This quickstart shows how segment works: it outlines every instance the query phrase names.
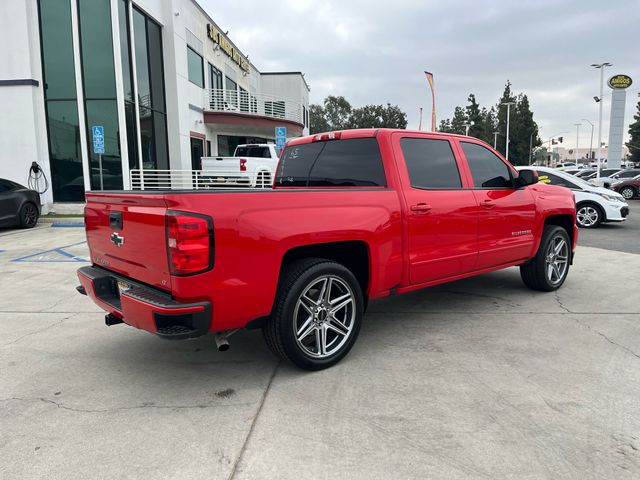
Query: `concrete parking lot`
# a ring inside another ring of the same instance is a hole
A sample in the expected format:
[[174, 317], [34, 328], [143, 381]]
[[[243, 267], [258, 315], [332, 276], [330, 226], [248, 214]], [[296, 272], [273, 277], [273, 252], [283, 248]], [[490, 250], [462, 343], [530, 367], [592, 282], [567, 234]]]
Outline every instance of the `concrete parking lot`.
[[568, 279], [560, 292], [547, 294], [526, 290], [515, 268], [375, 302], [370, 306], [357, 344], [347, 358], [334, 368], [316, 373], [301, 372], [271, 356], [257, 330], [231, 336], [231, 351], [218, 354], [210, 338], [171, 343], [126, 326], [104, 327], [102, 311], [76, 292], [75, 270], [87, 261], [83, 229], [40, 226], [34, 231], [0, 231], [0, 479], [174, 478], [197, 479], [387, 479], [391, 478], [640, 479], [640, 255], [631, 252], [640, 243], [624, 233], [640, 226], [640, 202], [634, 202], [629, 223], [584, 234]]

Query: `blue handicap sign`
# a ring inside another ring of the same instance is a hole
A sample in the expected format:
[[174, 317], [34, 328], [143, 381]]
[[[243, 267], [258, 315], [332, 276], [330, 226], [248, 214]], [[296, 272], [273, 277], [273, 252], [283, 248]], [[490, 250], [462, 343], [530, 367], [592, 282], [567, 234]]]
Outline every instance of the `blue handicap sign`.
[[275, 133], [276, 147], [279, 148], [283, 148], [286, 143], [286, 127], [275, 127]]
[[93, 144], [93, 149], [95, 154], [105, 154], [104, 135], [104, 126], [92, 126]]

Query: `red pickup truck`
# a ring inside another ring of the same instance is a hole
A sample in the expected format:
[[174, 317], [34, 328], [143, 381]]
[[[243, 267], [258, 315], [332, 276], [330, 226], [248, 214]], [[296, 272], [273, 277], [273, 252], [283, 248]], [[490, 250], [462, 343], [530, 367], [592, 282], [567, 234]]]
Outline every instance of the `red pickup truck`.
[[519, 266], [524, 284], [536, 290], [551, 291], [560, 287], [566, 278], [577, 241], [574, 195], [567, 189], [539, 183], [534, 171], [518, 172], [487, 144], [470, 137], [405, 130], [367, 129], [328, 133], [291, 140], [281, 155], [272, 190], [196, 190], [88, 192], [85, 214], [86, 231], [92, 265], [78, 269], [79, 289], [107, 312], [107, 326], [123, 322], [167, 339], [191, 338], [212, 332], [220, 349], [228, 348], [227, 337], [238, 328], [261, 328], [270, 350], [304, 369], [316, 370], [331, 366], [344, 357], [355, 343], [368, 301], [507, 267]]

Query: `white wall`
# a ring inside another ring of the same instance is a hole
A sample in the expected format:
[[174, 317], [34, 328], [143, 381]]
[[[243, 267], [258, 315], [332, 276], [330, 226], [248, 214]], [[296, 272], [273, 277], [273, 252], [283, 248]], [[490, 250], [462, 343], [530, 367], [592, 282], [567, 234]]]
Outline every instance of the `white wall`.
[[[26, 185], [30, 166], [35, 160], [42, 166], [49, 180], [51, 176], [49, 166], [40, 60], [39, 34], [37, 19], [37, 8], [35, 0], [3, 0], [0, 18], [0, 45], [4, 46], [0, 51], [0, 80], [37, 80], [38, 86], [25, 85], [17, 86], [0, 85], [0, 176]], [[42, 196], [44, 205], [52, 201], [51, 189]]]

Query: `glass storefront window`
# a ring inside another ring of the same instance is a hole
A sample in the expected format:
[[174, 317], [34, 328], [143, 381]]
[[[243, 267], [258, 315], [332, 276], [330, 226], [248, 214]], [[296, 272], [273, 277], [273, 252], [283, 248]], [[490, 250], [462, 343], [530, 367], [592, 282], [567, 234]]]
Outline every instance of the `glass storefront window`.
[[110, 0], [78, 0], [82, 63], [84, 90], [85, 98], [115, 98], [116, 94], [111, 26]]
[[203, 60], [201, 56], [191, 48], [187, 47], [188, 75], [189, 81], [193, 83], [202, 88], [204, 88]]
[[[102, 184], [104, 190], [115, 190], [123, 188], [121, 159], [120, 155], [117, 104], [115, 100], [86, 100], [85, 104], [87, 123], [87, 134], [89, 141], [89, 163], [91, 171], [91, 190], [100, 190], [101, 183], [100, 178], [102, 172]], [[104, 138], [105, 152], [102, 156], [102, 169], [100, 169], [100, 160], [99, 155], [93, 153], [92, 134], [91, 126], [104, 126]]]
[[55, 100], [47, 102], [47, 122], [48, 126], [52, 184], [54, 200], [58, 202], [74, 202], [83, 201], [85, 189], [84, 184], [77, 101], [73, 100]]
[[51, 172], [51, 182], [54, 202], [83, 202], [85, 189], [84, 183], [78, 111], [73, 52], [70, 2], [66, 0], [40, 0], [38, 4], [42, 50], [42, 61], [47, 131]]

